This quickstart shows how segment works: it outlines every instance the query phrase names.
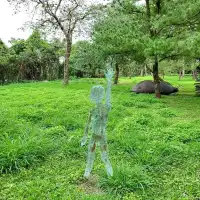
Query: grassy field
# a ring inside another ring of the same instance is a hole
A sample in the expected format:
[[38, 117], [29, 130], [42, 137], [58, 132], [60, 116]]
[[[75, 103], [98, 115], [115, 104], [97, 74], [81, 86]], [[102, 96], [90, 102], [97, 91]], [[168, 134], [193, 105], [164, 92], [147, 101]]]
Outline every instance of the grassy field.
[[[114, 171], [113, 178], [108, 178], [98, 153], [92, 175], [88, 181], [83, 178], [86, 157], [87, 147], [80, 147], [80, 140], [83, 135], [84, 128], [91, 105], [89, 98], [90, 90], [93, 85], [105, 83], [103, 79], [89, 79], [73, 80], [67, 88], [62, 87], [60, 81], [16, 84], [0, 87], [0, 191], [0, 200], [20, 200], [24, 199], [33, 200], [70, 200], [87, 199], [96, 200], [100, 199], [149, 200], [196, 200], [200, 198], [200, 98], [194, 96], [194, 83], [189, 76], [178, 82], [178, 77], [165, 77], [166, 80], [179, 87], [180, 91], [176, 96], [164, 96], [159, 100], [154, 98], [154, 95], [137, 95], [130, 92], [131, 87], [144, 77], [130, 79], [122, 78], [118, 86], [113, 86], [113, 93], [112, 98], [113, 108], [110, 114], [107, 131], [110, 157]], [[151, 79], [149, 76], [144, 79]]]

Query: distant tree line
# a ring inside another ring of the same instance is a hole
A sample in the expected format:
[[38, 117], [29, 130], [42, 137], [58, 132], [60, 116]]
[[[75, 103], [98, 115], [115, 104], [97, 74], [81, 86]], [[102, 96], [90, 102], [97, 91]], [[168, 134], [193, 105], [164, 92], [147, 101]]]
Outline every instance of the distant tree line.
[[[54, 39], [50, 41], [43, 38], [38, 30], [34, 30], [32, 34], [27, 40], [19, 39], [11, 39], [10, 44], [12, 45], [9, 47], [0, 39], [0, 84], [5, 84], [13, 82], [36, 81], [63, 79], [65, 60], [65, 50], [66, 42], [58, 39]], [[72, 52], [71, 57], [69, 62], [71, 66], [69, 73], [70, 77], [102, 77], [104, 68], [104, 61], [102, 55], [98, 53], [97, 49], [93, 48], [93, 46], [90, 42], [86, 41], [81, 41], [72, 45]]]
[[[51, 42], [41, 37], [40, 31], [35, 30], [27, 40], [19, 39], [14, 39], [10, 40], [11, 46], [9, 47], [0, 39], [0, 84], [4, 84], [14, 82], [33, 81], [54, 80], [63, 78], [63, 70], [65, 51], [65, 41], [61, 41], [58, 39], [53, 39]], [[70, 77], [77, 78], [87, 77], [98, 78], [104, 76], [104, 72], [107, 62], [107, 58], [111, 56], [116, 72], [114, 82], [116, 85], [118, 82], [119, 75], [128, 77], [152, 75], [151, 65], [150, 61], [144, 61], [144, 58], [140, 57], [135, 57], [135, 54], [110, 54], [102, 50], [101, 46], [99, 46], [93, 41], [79, 41], [72, 45], [72, 49], [69, 63], [71, 67], [69, 73]], [[180, 59], [178, 60], [165, 60], [160, 65], [160, 75], [163, 76], [167, 74], [178, 74], [180, 79], [187, 73], [191, 74], [192, 72], [195, 80], [197, 73], [196, 68], [199, 64], [197, 59], [195, 64], [193, 60], [189, 60]]]
[[52, 80], [57, 79], [62, 77], [63, 71], [60, 60], [61, 55], [63, 55], [63, 43], [56, 39], [50, 42], [42, 38], [39, 31], [34, 31], [30, 37], [26, 40], [18, 39], [13, 39], [10, 41], [11, 45], [10, 47], [6, 46], [1, 39], [0, 42], [0, 80], [1, 84], [12, 82], [18, 82], [26, 80]]

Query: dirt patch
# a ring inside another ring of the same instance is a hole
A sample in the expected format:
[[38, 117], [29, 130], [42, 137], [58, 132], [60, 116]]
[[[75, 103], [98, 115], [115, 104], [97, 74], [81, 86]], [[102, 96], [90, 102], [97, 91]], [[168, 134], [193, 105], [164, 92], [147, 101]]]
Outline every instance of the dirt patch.
[[99, 177], [94, 175], [91, 175], [88, 179], [84, 179], [81, 183], [80, 182], [79, 189], [83, 191], [87, 194], [97, 194], [101, 195], [105, 194], [98, 185], [99, 179]]

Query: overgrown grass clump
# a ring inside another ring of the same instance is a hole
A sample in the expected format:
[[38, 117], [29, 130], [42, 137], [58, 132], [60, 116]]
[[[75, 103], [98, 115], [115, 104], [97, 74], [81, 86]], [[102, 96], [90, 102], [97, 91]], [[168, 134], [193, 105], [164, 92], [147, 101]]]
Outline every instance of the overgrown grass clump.
[[[176, 96], [164, 96], [159, 100], [154, 98], [154, 95], [137, 95], [130, 92], [131, 87], [137, 82], [144, 79], [140, 77], [131, 79], [121, 78], [119, 86], [113, 86], [113, 93], [112, 97], [113, 107], [110, 114], [107, 130], [110, 156], [115, 176], [108, 178], [98, 153], [91, 179], [87, 181], [83, 179], [87, 148], [80, 148], [80, 141], [91, 105], [89, 97], [91, 87], [96, 84], [105, 84], [104, 79], [88, 79], [74, 80], [68, 87], [62, 87], [60, 81], [16, 84], [0, 87], [0, 133], [0, 199], [111, 199], [171, 199], [198, 199], [200, 195], [200, 122], [199, 117], [200, 99], [195, 96], [193, 82], [189, 76], [181, 81], [177, 81], [178, 77], [169, 77], [165, 79], [181, 89]], [[151, 79], [149, 76], [144, 78]]]

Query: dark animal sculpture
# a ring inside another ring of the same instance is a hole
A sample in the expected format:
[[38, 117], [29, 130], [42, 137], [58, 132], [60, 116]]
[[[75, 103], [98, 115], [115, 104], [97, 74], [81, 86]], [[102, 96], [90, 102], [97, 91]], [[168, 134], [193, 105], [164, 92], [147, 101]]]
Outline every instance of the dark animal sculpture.
[[[155, 85], [153, 81], [149, 80], [144, 80], [146, 81], [139, 82], [137, 85], [133, 87], [132, 92], [139, 93], [155, 93]], [[170, 83], [162, 81], [161, 83], [160, 81], [160, 90], [161, 94], [165, 95], [169, 95], [169, 94], [178, 92], [178, 88], [172, 86]]]

